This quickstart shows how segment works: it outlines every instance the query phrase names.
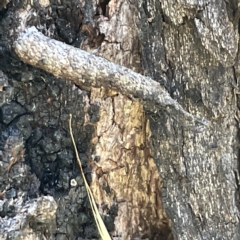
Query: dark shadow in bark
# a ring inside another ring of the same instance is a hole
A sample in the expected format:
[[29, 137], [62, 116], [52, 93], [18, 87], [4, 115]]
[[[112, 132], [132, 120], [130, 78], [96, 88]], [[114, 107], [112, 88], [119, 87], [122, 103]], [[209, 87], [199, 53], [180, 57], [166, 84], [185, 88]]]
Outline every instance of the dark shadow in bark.
[[[59, 208], [57, 211], [57, 228], [61, 229], [60, 233], [65, 234], [69, 239], [77, 236], [86, 237], [93, 239], [98, 237], [98, 233], [95, 226], [83, 181], [79, 171], [69, 133], [68, 125], [69, 113], [73, 114], [73, 127], [74, 135], [87, 179], [91, 181], [90, 175], [91, 169], [88, 165], [89, 156], [94, 152], [94, 147], [90, 143], [94, 129], [93, 125], [88, 125], [84, 126], [85, 106], [84, 97], [88, 94], [74, 86], [41, 71], [33, 68], [15, 60], [13, 66], [8, 65], [8, 69], [3, 69], [4, 64], [0, 64], [0, 69], [5, 71], [9, 80], [7, 88], [13, 87], [14, 91], [9, 101], [1, 106], [1, 112], [0, 127], [2, 131], [1, 148], [3, 152], [1, 159], [6, 169], [11, 163], [11, 157], [6, 158], [7, 155], [12, 155], [12, 152], [21, 142], [25, 148], [24, 156], [13, 165], [6, 174], [1, 174], [1, 177], [7, 176], [7, 179], [2, 178], [0, 182], [1, 191], [5, 190], [8, 194], [12, 193], [15, 197], [21, 192], [26, 200], [43, 195], [50, 195], [55, 197], [58, 202]], [[97, 121], [98, 111], [98, 107], [91, 104], [89, 110], [91, 122]], [[5, 207], [0, 216], [14, 216], [14, 207]], [[1, 63], [8, 63], [8, 56], [1, 55]], [[21, 165], [29, 166], [25, 172], [21, 175]], [[70, 186], [73, 179], [77, 182], [77, 186]], [[36, 227], [33, 223], [32, 227], [36, 230], [43, 230], [43, 228]], [[2, 93], [6, 95], [5, 100], [7, 99], [7, 92]], [[16, 171], [20, 172], [16, 176]]]

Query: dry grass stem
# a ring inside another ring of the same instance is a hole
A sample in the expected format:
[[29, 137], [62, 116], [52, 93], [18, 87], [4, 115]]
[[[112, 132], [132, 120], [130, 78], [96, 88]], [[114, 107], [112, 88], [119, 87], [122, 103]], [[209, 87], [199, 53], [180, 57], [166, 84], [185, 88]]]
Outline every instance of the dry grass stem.
[[73, 135], [71, 123], [72, 117], [71, 113], [70, 115], [69, 122], [69, 126], [71, 138], [73, 143], [76, 156], [79, 167], [85, 184], [88, 196], [92, 210], [97, 227], [102, 240], [111, 240], [111, 238], [101, 217], [99, 213], [98, 209], [94, 200], [94, 198], [90, 188], [87, 182], [83, 171], [82, 166], [78, 153], [75, 141]]

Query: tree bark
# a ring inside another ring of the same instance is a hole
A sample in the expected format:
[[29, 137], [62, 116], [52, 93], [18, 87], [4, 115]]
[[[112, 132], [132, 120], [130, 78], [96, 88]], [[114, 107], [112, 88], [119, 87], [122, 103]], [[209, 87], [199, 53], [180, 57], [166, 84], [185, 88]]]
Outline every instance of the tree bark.
[[[239, 63], [238, 38], [239, 10], [237, 1], [185, 1], [159, 1], [155, 0], [125, 1], [45, 1], [39, 0], [38, 3], [11, 2], [1, 11], [0, 34], [1, 58], [0, 64], [1, 92], [1, 129], [2, 133], [0, 182], [1, 192], [1, 238], [13, 237], [62, 239], [85, 238], [93, 239], [99, 237], [93, 227], [82, 179], [78, 175], [67, 126], [68, 113], [72, 113], [74, 118], [74, 133], [85, 171], [102, 215], [113, 239], [170, 239], [172, 231], [174, 239], [239, 239], [239, 140], [238, 136], [239, 102], [238, 93]], [[44, 199], [54, 206], [50, 219], [44, 224], [37, 211], [27, 212], [24, 216], [19, 213], [34, 203], [27, 199], [36, 198], [40, 208], [43, 193], [51, 195], [55, 198]], [[65, 78], [82, 85], [87, 83], [90, 93], [72, 86]], [[22, 33], [29, 26], [34, 26], [52, 40], [35, 31]], [[203, 116], [211, 122], [203, 132], [195, 131], [208, 123], [204, 120], [195, 116]], [[104, 60], [76, 49], [80, 47], [108, 60]], [[16, 223], [20, 216], [23, 221], [20, 230]], [[40, 68], [65, 79], [58, 78], [36, 68]], [[15, 48], [20, 60], [14, 53], [12, 45], [16, 41]], [[36, 36], [41, 42], [28, 42]], [[70, 52], [62, 59], [63, 49]], [[11, 232], [7, 228], [10, 222], [13, 227]], [[75, 180], [78, 185], [71, 185], [71, 180]], [[64, 45], [59, 40], [75, 47]], [[20, 59], [32, 66], [22, 63]]]
[[[117, 91], [131, 98], [137, 98], [142, 102], [146, 101], [147, 110], [155, 112], [158, 107], [169, 107], [172, 111], [173, 117], [179, 120], [182, 118], [181, 121], [183, 125], [187, 125], [187, 119], [191, 124], [193, 126], [187, 126], [194, 128], [195, 124], [200, 124], [198, 131], [203, 130], [208, 123], [208, 120], [197, 118], [188, 113], [175, 101], [171, 98], [165, 89], [160, 86], [160, 84], [147, 77], [136, 73], [124, 67], [112, 63], [102, 58], [100, 58], [76, 48], [67, 45], [55, 40], [51, 40], [40, 33], [34, 28], [30, 28], [19, 34], [20, 35], [14, 43], [15, 51], [23, 62], [27, 63], [51, 73], [57, 77], [68, 79], [72, 81], [79, 86], [102, 87]], [[154, 105], [153, 109], [149, 108]]]

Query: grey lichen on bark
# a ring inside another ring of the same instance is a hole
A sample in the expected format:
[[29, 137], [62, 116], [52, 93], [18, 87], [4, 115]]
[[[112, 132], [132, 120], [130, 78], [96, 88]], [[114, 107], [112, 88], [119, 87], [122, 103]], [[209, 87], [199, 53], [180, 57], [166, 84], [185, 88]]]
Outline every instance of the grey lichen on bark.
[[217, 1], [211, 1], [181, 0], [177, 2], [173, 0], [163, 1], [162, 6], [164, 13], [170, 18], [171, 22], [175, 25], [180, 25], [184, 23], [184, 18], [193, 19], [198, 33], [201, 40], [202, 44], [209, 52], [212, 56], [216, 59], [225, 67], [233, 66], [237, 55], [238, 45], [238, 32], [234, 30], [235, 26], [229, 19], [226, 6], [226, 1], [221, 0]]
[[44, 196], [36, 199], [27, 201], [24, 205], [22, 199], [14, 200], [14, 205], [17, 214], [11, 218], [6, 217], [1, 219], [0, 226], [1, 224], [0, 235], [0, 239], [8, 239], [10, 235], [14, 239], [45, 239], [44, 234], [40, 233], [47, 229], [48, 233], [56, 232], [56, 226], [55, 222], [57, 206], [56, 202], [52, 196]]
[[182, 106], [178, 102], [171, 98], [167, 91], [157, 82], [150, 78], [134, 72], [128, 68], [115, 64], [104, 59], [53, 39], [48, 38], [41, 33], [34, 27], [31, 27], [20, 33], [14, 44], [15, 51], [22, 61], [29, 64], [42, 69], [58, 77], [67, 79], [81, 86], [103, 87], [112, 89], [118, 91], [131, 98], [137, 99], [144, 105], [147, 110], [154, 112], [163, 107], [176, 119], [185, 127], [198, 131], [202, 131], [209, 123], [206, 119], [196, 117], [184, 110]]

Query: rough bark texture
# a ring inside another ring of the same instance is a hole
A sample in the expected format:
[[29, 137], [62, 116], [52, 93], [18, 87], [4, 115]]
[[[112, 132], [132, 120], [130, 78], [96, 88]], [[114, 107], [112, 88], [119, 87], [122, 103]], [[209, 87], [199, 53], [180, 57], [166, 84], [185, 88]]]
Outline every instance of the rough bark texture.
[[[93, 239], [98, 237], [86, 198], [86, 192], [76, 165], [67, 125], [68, 114], [72, 113], [74, 117], [74, 133], [84, 168], [100, 210], [108, 228], [114, 239], [169, 239], [172, 231], [175, 239], [240, 239], [238, 202], [239, 198], [239, 157], [238, 122], [239, 116], [238, 81], [240, 70], [238, 44], [238, 30], [239, 18], [238, 1], [199, 1], [195, 0], [167, 1], [150, 0], [134, 1], [80, 1], [46, 1], [40, 0], [31, 4], [24, 1], [12, 1], [2, 8], [0, 18], [0, 33], [1, 59], [0, 63], [1, 91], [1, 166], [0, 171], [1, 209], [1, 238], [22, 239]], [[21, 62], [14, 53], [11, 44], [26, 26], [34, 26], [45, 35], [90, 52], [131, 69], [155, 80], [165, 87], [171, 96], [193, 115], [203, 116], [212, 122], [204, 132], [186, 131], [180, 121], [175, 121], [164, 108], [157, 114], [142, 111], [142, 106], [137, 102], [109, 89], [101, 89], [89, 88], [81, 90], [67, 82]], [[37, 209], [44, 209], [44, 202], [54, 206], [48, 220], [44, 224]], [[18, 217], [24, 220], [24, 224], [10, 231], [5, 227], [15, 223]], [[54, 197], [44, 199], [43, 195], [50, 195]]]
[[155, 81], [140, 74], [138, 74], [125, 67], [115, 64], [81, 50], [62, 43], [58, 41], [49, 39], [37, 31], [35, 27], [27, 29], [19, 34], [20, 35], [14, 43], [14, 48], [21, 60], [27, 63], [51, 73], [57, 77], [68, 79], [72, 81], [79, 86], [92, 87], [101, 87], [106, 88], [120, 92], [130, 98], [137, 98], [147, 105], [147, 110], [155, 112], [157, 111], [159, 107], [168, 107], [172, 110], [168, 110], [172, 116], [180, 120], [183, 125], [190, 125], [186, 123], [189, 121], [194, 129], [196, 123], [199, 124], [198, 131], [203, 130], [208, 121], [204, 119], [199, 119], [186, 112], [178, 103], [171, 98], [164, 88], [161, 87], [160, 84]]
[[[168, 67], [165, 71], [168, 77], [171, 94], [187, 109], [192, 113], [201, 111], [211, 122], [210, 126], [203, 134], [197, 134], [185, 131], [163, 115], [162, 120], [151, 121], [150, 127], [152, 131], [152, 149], [154, 149], [154, 158], [163, 181], [163, 202], [168, 215], [172, 221], [172, 226], [176, 239], [239, 239], [238, 196], [238, 189], [236, 177], [238, 173], [238, 129], [235, 118], [236, 104], [236, 98], [233, 87], [236, 83], [234, 61], [237, 51], [238, 34], [230, 20], [234, 21], [234, 16], [237, 12], [237, 2], [229, 1], [227, 7], [224, 1], [209, 1], [204, 4], [199, 1], [180, 1], [176, 4], [170, 1], [162, 1], [162, 19], [158, 19], [157, 9], [160, 4], [152, 0], [148, 10], [156, 20], [153, 24], [154, 31], [158, 31], [162, 37]], [[150, 44], [148, 50], [153, 54], [155, 45], [153, 40]], [[204, 28], [198, 24], [205, 21]], [[227, 33], [222, 31], [228, 27]], [[202, 34], [208, 30], [209, 34]], [[150, 36], [155, 33], [146, 33]], [[159, 30], [155, 29], [160, 26]]]
[[[6, 190], [7, 195], [3, 201], [3, 206], [8, 206], [12, 198], [16, 198], [20, 193], [25, 197], [33, 198], [43, 194], [49, 194], [55, 197], [58, 208], [56, 214], [56, 227], [38, 222], [33, 218], [23, 227], [11, 234], [16, 238], [20, 235], [27, 239], [35, 238], [37, 229], [39, 238], [68, 239], [82, 238], [87, 239], [94, 239], [98, 236], [91, 214], [82, 180], [78, 172], [67, 128], [68, 114], [72, 113], [74, 117], [74, 133], [86, 175], [91, 183], [91, 187], [107, 227], [114, 239], [162, 238], [167, 239], [171, 232], [168, 219], [162, 207], [161, 198], [161, 180], [159, 176], [148, 146], [147, 139], [149, 128], [142, 108], [140, 104], [109, 89], [91, 89], [91, 95], [45, 73], [14, 60], [13, 66], [2, 74], [4, 85], [4, 99], [2, 109], [4, 125], [3, 130], [5, 137], [2, 144], [7, 154], [12, 153], [12, 148], [5, 143], [12, 134], [12, 128], [16, 129], [16, 139], [25, 145], [25, 162], [31, 166], [32, 176], [28, 167], [20, 184], [20, 188], [17, 192], [13, 183], [9, 188], [7, 182], [2, 181], [2, 190]], [[113, 15], [105, 31], [106, 39], [118, 32], [118, 43], [106, 41], [98, 51], [98, 54], [116, 63], [121, 64], [136, 71], [141, 71], [140, 55], [141, 51], [135, 24], [131, 24], [127, 32], [123, 21], [136, 23], [137, 15], [136, 7], [132, 6], [135, 11], [134, 15], [130, 14], [131, 9], [129, 4], [109, 3], [109, 14]], [[63, 7], [54, 3], [50, 8], [57, 9], [58, 18], [54, 24], [59, 32], [52, 31], [52, 23], [47, 26], [47, 30], [41, 27], [38, 29], [56, 38], [87, 50], [91, 49], [92, 41], [91, 36], [81, 30], [77, 40], [72, 26], [66, 30], [62, 14]], [[15, 223], [11, 215], [19, 216], [18, 210], [12, 214], [11, 205], [2, 209], [2, 226]], [[80, 8], [84, 16], [82, 27], [87, 21], [94, 24], [92, 12], [94, 4], [82, 4]], [[44, 15], [41, 11], [41, 19], [34, 19], [24, 8], [20, 11], [16, 10], [15, 15], [23, 19], [30, 15], [30, 22], [44, 21]], [[17, 174], [11, 170], [19, 168], [18, 160], [9, 170], [8, 176], [9, 182]], [[33, 185], [23, 182], [29, 175], [34, 179]], [[3, 227], [2, 238], [10, 237], [8, 231]], [[3, 171], [9, 166], [11, 156], [7, 160], [2, 157], [5, 162]], [[27, 203], [25, 199], [17, 209], [24, 208]], [[18, 25], [17, 33], [24, 29], [24, 25]], [[134, 37], [130, 40], [124, 35], [130, 33]], [[40, 227], [36, 228], [32, 222], [37, 222]], [[5, 23], [2, 32], [9, 28]], [[20, 124], [16, 125], [19, 121], [25, 124], [25, 128]], [[11, 86], [13, 82], [14, 91], [10, 91]], [[71, 21], [71, 24], [77, 25], [76, 21]], [[123, 49], [118, 46], [124, 42]], [[0, 67], [4, 69], [5, 60]], [[12, 16], [8, 14], [6, 22]], [[65, 4], [64, 11], [69, 8]], [[72, 185], [74, 178], [77, 183]], [[51, 17], [54, 18], [54, 10]], [[16, 38], [9, 33], [10, 37]]]

